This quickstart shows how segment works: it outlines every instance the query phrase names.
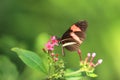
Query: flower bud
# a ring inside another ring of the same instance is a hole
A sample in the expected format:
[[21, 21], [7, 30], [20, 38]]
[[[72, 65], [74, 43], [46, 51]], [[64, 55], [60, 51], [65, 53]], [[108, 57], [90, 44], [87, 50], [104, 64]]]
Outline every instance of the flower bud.
[[58, 62], [58, 58], [54, 58], [55, 63], [57, 60]]
[[101, 59], [100, 59], [98, 60], [98, 64], [100, 64], [104, 61]]
[[57, 57], [58, 57], [58, 54], [54, 55]]
[[95, 67], [101, 64], [103, 61], [102, 59], [99, 59], [97, 63], [96, 62]]
[[96, 53], [92, 53], [92, 57], [95, 57], [96, 55]]
[[91, 55], [92, 54], [88, 53], [87, 56], [90, 57]]
[[51, 53], [51, 56], [54, 57], [56, 55], [53, 53]]

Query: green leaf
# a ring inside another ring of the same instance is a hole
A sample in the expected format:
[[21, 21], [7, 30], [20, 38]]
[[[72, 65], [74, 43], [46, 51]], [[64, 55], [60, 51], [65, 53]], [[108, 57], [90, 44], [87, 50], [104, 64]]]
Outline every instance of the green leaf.
[[47, 73], [47, 71], [44, 66], [42, 59], [35, 53], [31, 51], [26, 50], [18, 48], [12, 48], [12, 51], [16, 52], [19, 57], [24, 63], [30, 67], [39, 71], [41, 71], [45, 73]]
[[89, 72], [85, 73], [88, 75], [86, 76], [93, 77], [97, 77], [98, 75], [94, 73], [87, 73]]
[[74, 80], [81, 78], [82, 75], [81, 72], [75, 72], [74, 70], [68, 69], [67, 69], [65, 73], [65, 78], [69, 80], [70, 78], [72, 80], [74, 77]]
[[66, 78], [66, 80], [82, 80], [81, 77], [68, 77], [70, 78]]

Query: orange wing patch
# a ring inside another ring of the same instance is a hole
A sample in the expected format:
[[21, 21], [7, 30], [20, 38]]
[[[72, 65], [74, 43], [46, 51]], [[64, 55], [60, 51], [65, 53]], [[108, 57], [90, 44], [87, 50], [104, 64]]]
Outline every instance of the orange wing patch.
[[74, 26], [70, 26], [72, 27], [70, 28], [73, 32], [80, 31], [81, 31], [81, 29], [75, 25], [72, 25]]

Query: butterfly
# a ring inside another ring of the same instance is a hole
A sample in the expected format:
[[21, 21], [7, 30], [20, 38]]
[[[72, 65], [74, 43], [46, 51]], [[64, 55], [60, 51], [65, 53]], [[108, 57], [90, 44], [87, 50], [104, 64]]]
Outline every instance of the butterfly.
[[62, 54], [65, 55], [64, 48], [65, 48], [69, 51], [77, 51], [80, 57], [81, 60], [81, 50], [79, 48], [82, 43], [84, 40], [86, 36], [85, 32], [88, 26], [87, 22], [84, 20], [80, 20], [82, 21], [79, 21], [73, 24], [62, 36], [58, 41], [60, 42], [61, 45], [62, 43]]

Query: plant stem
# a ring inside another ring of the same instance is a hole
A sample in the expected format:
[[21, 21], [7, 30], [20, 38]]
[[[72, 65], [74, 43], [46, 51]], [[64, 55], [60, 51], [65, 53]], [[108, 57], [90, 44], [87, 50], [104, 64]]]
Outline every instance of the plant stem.
[[72, 74], [72, 76], [79, 73], [83, 72], [84, 71], [80, 69], [78, 70], [70, 73], [66, 73], [65, 76], [71, 76]]

